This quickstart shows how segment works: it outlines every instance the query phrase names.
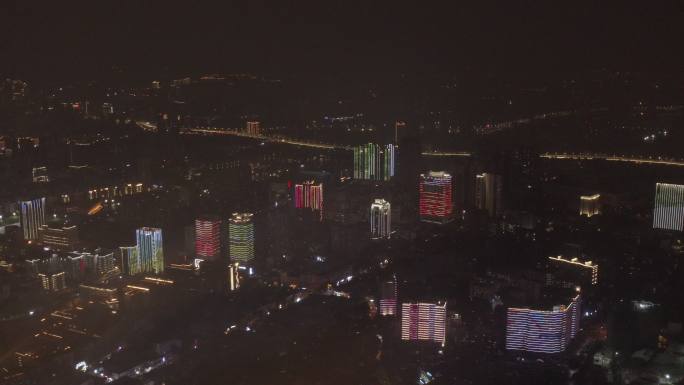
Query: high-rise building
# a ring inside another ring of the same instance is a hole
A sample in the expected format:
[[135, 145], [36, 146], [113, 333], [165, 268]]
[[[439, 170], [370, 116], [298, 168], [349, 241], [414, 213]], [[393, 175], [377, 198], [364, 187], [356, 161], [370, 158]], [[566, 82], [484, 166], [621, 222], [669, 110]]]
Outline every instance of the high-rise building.
[[238, 289], [240, 284], [239, 271], [239, 264], [238, 262], [234, 262], [229, 264], [228, 275], [229, 273], [228, 281], [228, 285], [229, 291], [234, 291]]
[[66, 288], [65, 273], [63, 272], [54, 273], [48, 274], [39, 273], [38, 276], [40, 278], [43, 289], [49, 291], [58, 291], [62, 290]]
[[206, 260], [214, 260], [219, 259], [221, 248], [221, 221], [217, 218], [200, 218], [195, 220], [195, 253], [196, 257]]
[[475, 204], [478, 209], [487, 211], [490, 217], [496, 217], [502, 212], [502, 179], [500, 175], [489, 173], [483, 173], [476, 175], [475, 198]]
[[354, 147], [354, 179], [376, 180], [389, 181], [395, 174], [395, 146], [392, 144], [381, 146], [377, 144], [370, 143]]
[[371, 238], [373, 239], [390, 238], [391, 234], [391, 208], [390, 203], [383, 199], [375, 199], [371, 205], [370, 212]]
[[158, 228], [144, 227], [136, 230], [137, 251], [140, 262], [140, 271], [144, 273], [151, 272], [158, 274], [163, 272], [165, 266], [163, 248], [162, 229]]
[[598, 265], [590, 261], [581, 261], [576, 258], [566, 259], [561, 256], [548, 258], [547, 285], [569, 288], [573, 288], [578, 286], [585, 289], [598, 283]]
[[444, 224], [452, 220], [453, 203], [452, 200], [452, 176], [445, 172], [439, 172], [431, 171], [427, 174], [420, 174], [419, 195], [419, 213], [421, 221]]
[[318, 211], [322, 220], [323, 216], [323, 184], [312, 181], [307, 181], [300, 184], [295, 184], [294, 189], [294, 203], [296, 208], [301, 209], [309, 209], [313, 211]]
[[596, 194], [588, 196], [580, 196], [580, 215], [589, 217], [600, 214], [600, 194]]
[[380, 287], [380, 294], [379, 305], [380, 315], [385, 316], [392, 316], [396, 315], [397, 311], [397, 281], [395, 275], [391, 280], [388, 280], [382, 283]]
[[550, 310], [536, 310], [528, 308], [519, 308], [509, 307], [507, 311], [506, 344], [506, 350], [519, 350], [540, 353], [558, 353], [563, 352], [579, 330], [580, 312], [580, 296], [576, 295], [568, 305], [556, 305]]
[[254, 231], [253, 214], [249, 213], [233, 213], [229, 221], [229, 256], [231, 262], [237, 262], [243, 264], [247, 264], [253, 260], [255, 256], [254, 241]]
[[656, 183], [655, 201], [653, 217], [653, 228], [677, 231], [684, 231], [684, 185], [661, 183]]
[[25, 240], [34, 240], [38, 239], [38, 229], [45, 224], [45, 206], [46, 198], [39, 198], [32, 200], [19, 202], [21, 225]]
[[124, 274], [131, 276], [141, 273], [141, 265], [137, 246], [123, 246], [119, 248], [121, 269]]
[[74, 259], [80, 257], [85, 265], [85, 269], [88, 273], [93, 274], [98, 277], [100, 277], [112, 271], [115, 267], [114, 253], [111, 251], [104, 251], [99, 249], [92, 253], [75, 251], [68, 254]]
[[252, 135], [260, 135], [260, 122], [256, 121], [249, 121], [245, 123], [247, 124], [245, 129], [247, 134]]
[[47, 167], [43, 166], [41, 167], [36, 167], [32, 168], [32, 181], [35, 183], [45, 183], [50, 181], [50, 179], [48, 173]]
[[41, 225], [38, 230], [38, 238], [40, 243], [45, 246], [58, 250], [71, 250], [75, 249], [78, 243], [78, 231], [76, 226], [52, 227], [45, 225]]
[[440, 302], [436, 303], [402, 303], [402, 312], [401, 335], [403, 340], [423, 340], [439, 342], [444, 347], [446, 339], [446, 302]]

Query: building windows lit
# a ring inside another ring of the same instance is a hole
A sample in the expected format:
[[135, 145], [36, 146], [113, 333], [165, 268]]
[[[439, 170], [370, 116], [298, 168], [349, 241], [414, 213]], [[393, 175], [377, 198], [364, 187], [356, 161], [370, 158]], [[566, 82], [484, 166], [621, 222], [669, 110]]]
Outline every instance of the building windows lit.
[[419, 188], [419, 212], [421, 221], [444, 224], [452, 220], [453, 203], [452, 200], [452, 176], [445, 172], [437, 172], [431, 171], [427, 174], [421, 174]]
[[45, 206], [46, 198], [40, 198], [32, 200], [19, 202], [21, 218], [21, 225], [25, 240], [37, 240], [39, 236], [38, 232], [40, 227], [45, 224]]
[[382, 283], [380, 287], [380, 300], [379, 298], [380, 315], [385, 316], [392, 316], [396, 315], [397, 309], [397, 284], [396, 275], [390, 280], [388, 280]]
[[260, 122], [258, 121], [248, 121], [247, 123], [246, 121], [246, 126], [245, 130], [248, 135], [250, 135], [257, 136], [261, 134], [260, 127]]
[[684, 185], [661, 183], [656, 184], [655, 202], [653, 216], [653, 228], [677, 231], [684, 231]]
[[322, 220], [323, 216], [323, 184], [312, 181], [307, 181], [300, 184], [295, 184], [294, 189], [294, 203], [296, 208], [301, 209], [309, 209], [313, 211], [318, 211]]
[[140, 262], [140, 271], [144, 273], [151, 272], [158, 274], [164, 272], [164, 258], [163, 245], [162, 230], [158, 228], [144, 227], [136, 230], [137, 251]]
[[434, 341], [439, 343], [444, 347], [446, 339], [446, 302], [439, 302], [437, 303], [402, 303], [402, 312], [401, 335], [403, 340], [413, 340]]
[[600, 214], [600, 194], [595, 194], [588, 196], [580, 196], [580, 215], [583, 216], [589, 217]]
[[390, 203], [383, 199], [375, 199], [371, 205], [370, 212], [371, 238], [374, 239], [380, 239], [382, 238], [389, 239], [391, 235], [391, 207]]
[[220, 255], [221, 245], [220, 230], [221, 232], [221, 221], [216, 218], [200, 218], [195, 220], [195, 248], [196, 256], [205, 260], [214, 260], [218, 259]]
[[233, 213], [229, 221], [229, 256], [231, 262], [237, 262], [242, 264], [246, 264], [252, 261], [255, 257], [254, 240], [255, 235], [254, 231], [253, 214], [249, 213]]
[[568, 305], [562, 305], [554, 306], [552, 310], [536, 310], [528, 308], [507, 308], [506, 345], [506, 350], [519, 350], [540, 353], [558, 353], [563, 352], [579, 330], [580, 312], [580, 296], [576, 295]]
[[395, 146], [391, 144], [383, 146], [377, 144], [370, 143], [361, 145], [354, 148], [354, 179], [374, 180], [383, 181], [388, 181], [395, 175]]
[[124, 274], [131, 276], [139, 274], [142, 272], [140, 258], [139, 258], [137, 246], [123, 246], [119, 248], [121, 269]]

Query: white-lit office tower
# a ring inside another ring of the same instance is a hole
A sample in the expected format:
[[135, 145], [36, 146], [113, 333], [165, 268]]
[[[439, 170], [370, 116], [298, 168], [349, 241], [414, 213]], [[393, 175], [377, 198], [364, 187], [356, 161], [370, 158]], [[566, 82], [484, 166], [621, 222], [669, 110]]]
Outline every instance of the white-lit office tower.
[[380, 291], [379, 308], [381, 316], [392, 316], [396, 315], [397, 311], [398, 295], [396, 275], [393, 278], [382, 283], [380, 287]]
[[684, 231], [684, 185], [661, 183], [656, 184], [655, 200], [653, 216], [653, 228], [677, 231]]
[[34, 200], [20, 201], [19, 204], [21, 220], [21, 225], [25, 241], [26, 240], [37, 240], [39, 236], [39, 228], [45, 224], [45, 206], [46, 198], [39, 198]]
[[136, 230], [136, 238], [137, 242], [136, 246], [140, 264], [140, 271], [143, 273], [151, 272], [157, 274], [164, 272], [164, 260], [163, 245], [162, 230], [157, 228], [144, 227]]
[[595, 195], [584, 196], [580, 196], [580, 215], [583, 216], [589, 217], [600, 214], [600, 194], [593, 194]]
[[389, 239], [391, 234], [391, 208], [390, 203], [383, 199], [375, 199], [370, 208], [370, 216], [371, 238], [374, 239], [383, 239], [381, 238]]
[[253, 214], [249, 213], [233, 213], [229, 221], [229, 256], [231, 262], [238, 262], [241, 264], [247, 264], [253, 260], [255, 255], [254, 246], [254, 233]]
[[120, 256], [120, 263], [122, 271], [125, 274], [131, 276], [141, 273], [141, 267], [137, 246], [123, 246], [119, 248]]
[[489, 173], [484, 173], [476, 175], [475, 197], [475, 204], [478, 209], [487, 211], [489, 216], [492, 217], [498, 216], [501, 212], [502, 208], [502, 179], [500, 175]]
[[239, 262], [233, 262], [229, 264], [228, 275], [229, 273], [228, 281], [228, 285], [229, 291], [234, 291], [238, 289], [240, 284], [239, 271]]
[[446, 302], [439, 302], [437, 303], [402, 303], [402, 312], [401, 335], [403, 340], [424, 340], [437, 342], [444, 346], [446, 339]]
[[46, 274], [40, 273], [38, 275], [41, 281], [42, 286], [44, 290], [49, 291], [58, 291], [62, 290], [66, 287], [65, 276], [65, 272], [57, 272], [59, 273]]
[[250, 135], [260, 135], [260, 122], [256, 121], [249, 121], [247, 122], [246, 123], [246, 133]]

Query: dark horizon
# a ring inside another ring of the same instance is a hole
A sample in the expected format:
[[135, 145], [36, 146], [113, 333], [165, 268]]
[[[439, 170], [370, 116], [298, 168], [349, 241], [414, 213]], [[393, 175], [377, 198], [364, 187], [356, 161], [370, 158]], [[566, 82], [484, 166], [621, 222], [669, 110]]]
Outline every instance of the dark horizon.
[[680, 5], [657, 7], [626, 5], [616, 8], [603, 4], [587, 6], [566, 6], [548, 5], [523, 7], [512, 4], [443, 4], [416, 8], [400, 3], [337, 2], [324, 4], [312, 1], [271, 4], [267, 1], [238, 1], [200, 6], [194, 4], [176, 5], [160, 2], [141, 3], [130, 1], [97, 4], [84, 2], [68, 5], [62, 3], [40, 4], [14, 0], [4, 5], [9, 17], [2, 46], [5, 59], [0, 65], [0, 73], [20, 78], [48, 80], [62, 78], [82, 80], [106, 78], [113, 67], [126, 69], [141, 76], [166, 68], [171, 74], [248, 72], [271, 74], [314, 73], [348, 76], [384, 73], [468, 73], [479, 75], [494, 73], [543, 75], [592, 70], [680, 73], [684, 68], [682, 56], [677, 49], [680, 37], [684, 35], [684, 8]]

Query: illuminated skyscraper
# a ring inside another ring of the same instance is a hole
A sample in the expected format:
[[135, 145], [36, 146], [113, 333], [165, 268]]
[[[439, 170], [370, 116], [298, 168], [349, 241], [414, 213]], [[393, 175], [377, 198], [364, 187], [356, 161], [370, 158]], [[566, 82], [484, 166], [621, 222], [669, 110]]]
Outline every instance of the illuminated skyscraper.
[[587, 196], [580, 196], [580, 215], [590, 217], [594, 215], [600, 214], [600, 195], [598, 194]]
[[43, 225], [38, 229], [39, 241], [42, 245], [58, 250], [74, 250], [78, 242], [78, 232], [76, 226], [54, 227], [50, 227], [47, 225]]
[[260, 122], [256, 121], [249, 121], [247, 122], [246, 123], [246, 133], [250, 135], [260, 135]]
[[294, 199], [295, 207], [299, 209], [309, 209], [313, 211], [319, 211], [321, 220], [323, 217], [323, 184], [321, 183], [316, 184], [314, 181], [308, 181], [300, 184], [295, 184], [294, 189]]
[[490, 173], [476, 174], [475, 199], [475, 204], [478, 209], [487, 211], [490, 217], [494, 217], [500, 214], [502, 209], [502, 187], [501, 176]]
[[677, 231], [684, 231], [684, 185], [680, 185], [663, 183], [656, 183], [655, 201], [653, 217], [653, 227], [656, 228]]
[[247, 264], [253, 260], [255, 255], [254, 244], [254, 225], [252, 220], [253, 214], [249, 213], [233, 213], [229, 221], [229, 254], [231, 262], [237, 262], [243, 264]]
[[135, 246], [124, 246], [119, 248], [120, 256], [120, 262], [122, 270], [124, 274], [132, 276], [141, 273], [141, 265], [137, 247]]
[[51, 291], [58, 291], [62, 290], [66, 287], [65, 276], [65, 272], [57, 272], [59, 273], [46, 274], [40, 273], [38, 275], [41, 281], [42, 286], [44, 290]]
[[375, 199], [371, 205], [370, 212], [371, 238], [376, 239], [385, 238], [389, 239], [391, 235], [391, 204], [383, 199]]
[[360, 145], [354, 148], [354, 179], [377, 180], [389, 181], [395, 175], [395, 147], [392, 143], [384, 146], [371, 143]]
[[220, 235], [221, 229], [221, 221], [216, 218], [201, 218], [195, 220], [195, 252], [197, 257], [206, 260], [215, 260], [220, 257], [221, 243], [221, 239]]
[[444, 347], [446, 339], [446, 302], [440, 302], [436, 303], [402, 303], [402, 312], [401, 335], [403, 340], [423, 340], [439, 342]]
[[41, 226], [45, 224], [45, 197], [32, 200], [19, 202], [21, 225], [25, 240], [37, 240], [39, 235], [38, 231]]
[[452, 177], [448, 173], [431, 171], [426, 175], [421, 173], [419, 188], [419, 213], [421, 221], [444, 224], [452, 220], [452, 212], [453, 208], [452, 197]]
[[390, 280], [386, 281], [381, 284], [380, 291], [379, 308], [380, 306], [380, 315], [385, 316], [391, 316], [396, 315], [397, 311], [397, 284], [396, 275]]
[[156, 274], [162, 273], [164, 270], [164, 258], [163, 247], [162, 230], [159, 228], [144, 227], [136, 230], [137, 245], [136, 245], [138, 257], [140, 262], [140, 272], [145, 273], [152, 272]]
[[228, 285], [229, 291], [234, 291], [238, 289], [240, 284], [239, 271], [239, 264], [238, 262], [234, 262], [229, 264], [228, 275], [229, 273], [228, 281]]
[[74, 259], [80, 258], [85, 265], [85, 270], [90, 273], [98, 277], [100, 277], [114, 270], [115, 266], [114, 252], [105, 252], [99, 248], [95, 253], [75, 251], [68, 254]]
[[552, 310], [535, 310], [528, 308], [508, 308], [507, 313], [506, 342], [506, 350], [520, 350], [541, 353], [558, 353], [563, 352], [579, 330], [580, 312], [580, 296], [578, 295], [571, 299], [568, 305], [555, 305]]

